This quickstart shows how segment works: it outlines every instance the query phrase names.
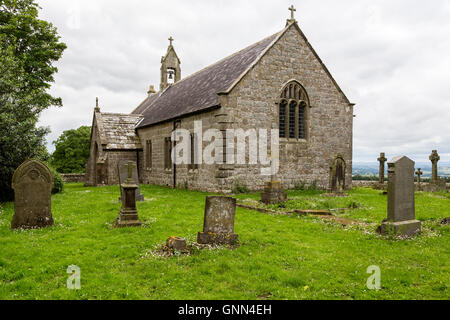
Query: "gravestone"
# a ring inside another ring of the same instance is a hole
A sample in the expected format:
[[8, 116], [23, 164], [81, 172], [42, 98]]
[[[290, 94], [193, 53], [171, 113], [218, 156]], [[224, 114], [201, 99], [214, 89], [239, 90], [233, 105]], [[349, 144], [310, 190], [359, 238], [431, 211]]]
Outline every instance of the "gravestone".
[[138, 217], [138, 213], [136, 207], [136, 189], [139, 187], [134, 182], [132, 177], [132, 173], [135, 166], [134, 166], [133, 162], [129, 161], [127, 166], [128, 176], [126, 180], [121, 184], [122, 196], [122, 205], [120, 210], [119, 215], [115, 223], [115, 227], [128, 227], [141, 226], [142, 224]]
[[15, 170], [12, 180], [12, 185], [15, 195], [14, 205], [15, 211], [11, 226], [12, 230], [20, 228], [27, 229], [40, 228], [54, 225], [51, 209], [51, 192], [53, 185], [53, 176], [49, 169], [45, 164], [38, 160], [27, 160]]
[[[121, 186], [128, 177], [128, 162], [131, 162], [129, 161], [122, 161], [118, 164], [118, 168], [119, 182]], [[133, 162], [132, 178], [133, 184], [137, 185], [136, 194], [136, 201], [144, 201], [144, 196], [140, 193], [138, 172], [136, 164]], [[123, 190], [121, 187], [121, 196], [118, 201], [122, 201], [123, 195]]]
[[423, 175], [423, 171], [422, 173], [421, 168], [417, 168], [419, 169], [414, 173], [417, 175], [418, 187], [418, 191], [421, 191], [422, 190], [421, 183], [421, 176]]
[[385, 163], [387, 160], [385, 156], [385, 153], [380, 153], [380, 157], [376, 160], [379, 161], [379, 182], [380, 184], [384, 184], [385, 180], [384, 178], [385, 168]]
[[281, 182], [276, 179], [275, 169], [273, 160], [272, 162], [271, 160], [271, 181], [267, 182], [264, 188], [264, 190], [261, 194], [261, 202], [265, 204], [275, 204], [284, 202], [287, 200], [287, 196], [286, 192], [283, 191], [281, 187]]
[[203, 232], [198, 232], [197, 242], [201, 244], [235, 244], [238, 240], [238, 235], [234, 233], [234, 228], [236, 204], [236, 199], [222, 196], [207, 196], [206, 200]]
[[337, 154], [332, 161], [330, 167], [330, 184], [329, 191], [334, 194], [344, 194], [345, 187], [346, 164], [344, 159], [342, 155]]
[[421, 231], [421, 222], [415, 219], [415, 212], [414, 161], [405, 156], [397, 156], [388, 162], [388, 203], [387, 207], [388, 215], [386, 220], [384, 220], [378, 230], [381, 234], [394, 234], [406, 236], [410, 236]]
[[428, 185], [426, 186], [425, 187], [425, 191], [430, 192], [436, 192], [446, 190], [446, 183], [445, 181], [440, 179], [438, 175], [438, 161], [440, 160], [440, 156], [438, 155], [437, 150], [432, 150], [432, 154], [430, 155], [429, 159], [432, 163], [432, 178]]

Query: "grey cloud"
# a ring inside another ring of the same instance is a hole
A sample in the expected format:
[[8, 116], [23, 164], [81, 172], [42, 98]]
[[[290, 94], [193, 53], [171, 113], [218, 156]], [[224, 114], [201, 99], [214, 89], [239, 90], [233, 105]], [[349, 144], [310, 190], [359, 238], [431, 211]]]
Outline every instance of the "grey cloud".
[[450, 19], [450, 2], [445, 0], [422, 1], [414, 0], [364, 0], [244, 1], [240, 0], [218, 1], [197, 0], [191, 1], [150, 1], [130, 0], [126, 1], [88, 0], [72, 1], [38, 0], [43, 9], [41, 16], [55, 24], [68, 47], [62, 60], [58, 64], [60, 70], [51, 92], [63, 98], [64, 108], [47, 110], [41, 117], [41, 124], [51, 126], [52, 132], [47, 141], [55, 140], [62, 131], [84, 124], [90, 125], [96, 95], [100, 97], [102, 110], [129, 113], [144, 99], [149, 85], [159, 86], [160, 59], [168, 45], [167, 37], [171, 35], [175, 38], [175, 47], [182, 63], [182, 78], [282, 29], [290, 13], [287, 9], [292, 3], [297, 9], [296, 18], [305, 34], [350, 100], [356, 102], [354, 130], [354, 160], [374, 160], [382, 150], [390, 154], [406, 154], [418, 161], [426, 161], [431, 149], [439, 149], [443, 160], [450, 161], [450, 91], [448, 87], [450, 80]]

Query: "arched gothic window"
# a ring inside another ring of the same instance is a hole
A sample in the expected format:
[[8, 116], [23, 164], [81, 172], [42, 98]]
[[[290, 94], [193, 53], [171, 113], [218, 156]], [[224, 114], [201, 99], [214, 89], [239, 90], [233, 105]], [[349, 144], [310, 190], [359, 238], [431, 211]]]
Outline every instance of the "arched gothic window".
[[306, 120], [307, 108], [309, 105], [309, 100], [305, 90], [297, 81], [290, 81], [283, 89], [280, 96], [279, 104], [279, 134], [280, 138], [301, 139], [306, 139]]

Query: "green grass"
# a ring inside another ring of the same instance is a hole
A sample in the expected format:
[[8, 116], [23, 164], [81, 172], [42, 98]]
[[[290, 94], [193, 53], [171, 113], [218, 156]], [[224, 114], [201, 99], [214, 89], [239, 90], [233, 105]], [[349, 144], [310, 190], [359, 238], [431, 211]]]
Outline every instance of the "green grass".
[[[318, 191], [290, 191], [286, 207], [278, 210], [340, 208], [352, 205], [358, 208], [339, 215], [367, 222], [367, 226], [345, 227], [313, 217], [300, 217], [264, 214], [241, 208], [237, 208], [235, 230], [239, 235], [241, 246], [233, 251], [226, 248], [196, 251], [190, 256], [155, 257], [148, 253], [172, 235], [185, 237], [190, 243], [195, 241], [197, 232], [202, 229], [206, 193], [153, 186], [140, 186], [147, 201], [138, 203], [139, 215], [145, 226], [139, 228], [113, 229], [111, 225], [120, 210], [118, 187], [86, 188], [79, 184], [67, 184], [63, 193], [52, 196], [52, 210], [56, 226], [38, 230], [10, 231], [10, 224], [13, 214], [13, 203], [3, 204], [0, 208], [0, 299], [256, 299], [260, 298], [279, 299], [449, 299], [450, 257], [449, 250], [450, 228], [439, 224], [439, 220], [450, 216], [450, 199], [448, 193], [432, 194], [419, 192], [416, 197], [416, 217], [423, 222], [423, 233], [409, 240], [385, 239], [374, 232], [376, 227], [386, 216], [386, 198], [377, 191], [361, 188], [352, 190], [348, 198], [326, 198]], [[67, 290], [66, 285], [67, 275], [66, 270], [70, 264], [81, 267], [81, 290]], [[381, 270], [381, 291], [367, 289], [366, 282], [369, 275], [365, 271], [369, 265], [378, 265]], [[259, 194], [244, 194], [235, 196], [240, 199], [258, 199]]]

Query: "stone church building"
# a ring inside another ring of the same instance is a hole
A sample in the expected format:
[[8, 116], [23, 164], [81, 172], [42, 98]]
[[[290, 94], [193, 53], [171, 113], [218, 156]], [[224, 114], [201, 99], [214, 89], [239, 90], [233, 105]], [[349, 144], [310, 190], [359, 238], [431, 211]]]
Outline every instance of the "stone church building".
[[[279, 170], [276, 176], [284, 189], [292, 188], [299, 182], [315, 183], [322, 188], [330, 188], [330, 174], [334, 160], [338, 157], [345, 162], [345, 188], [351, 188], [352, 161], [353, 107], [296, 23], [292, 13], [284, 29], [228, 57], [185, 78], [181, 78], [181, 63], [172, 43], [172, 37], [166, 54], [161, 60], [161, 81], [158, 93], [151, 85], [146, 99], [129, 114], [102, 113], [97, 105], [94, 112], [91, 136], [91, 152], [86, 168], [86, 186], [119, 184], [117, 165], [122, 160], [131, 160], [137, 163], [140, 183], [184, 187], [197, 190], [228, 193], [238, 184], [253, 190], [262, 190], [269, 177], [261, 175], [261, 164], [187, 164], [175, 165], [169, 156], [173, 146], [170, 136], [175, 127], [192, 131], [191, 145], [197, 142], [193, 134], [194, 121], [202, 121], [203, 130], [214, 128], [224, 132], [228, 129], [279, 129]], [[210, 142], [202, 142], [204, 148]]]

